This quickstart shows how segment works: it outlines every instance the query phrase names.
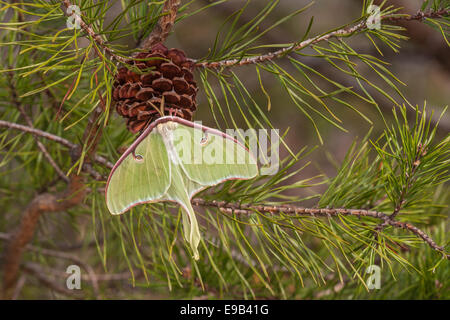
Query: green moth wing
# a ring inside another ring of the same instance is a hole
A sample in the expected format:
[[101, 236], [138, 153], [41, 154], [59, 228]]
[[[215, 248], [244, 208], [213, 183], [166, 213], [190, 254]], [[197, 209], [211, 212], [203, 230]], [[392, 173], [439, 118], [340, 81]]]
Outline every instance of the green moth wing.
[[178, 157], [187, 176], [192, 180], [204, 186], [212, 186], [231, 179], [249, 179], [254, 177], [258, 174], [258, 169], [256, 161], [251, 153], [241, 144], [229, 136], [217, 130], [194, 124], [194, 126], [187, 126], [179, 125], [173, 130], [174, 142], [174, 146]]
[[108, 180], [106, 191], [106, 201], [109, 211], [113, 214], [119, 214], [124, 212], [136, 205], [142, 203], [155, 201], [162, 197], [166, 192], [170, 185], [170, 166], [168, 153], [161, 136], [155, 132], [151, 132], [148, 137], [138, 144], [132, 152], [125, 152], [113, 169]]
[[183, 226], [184, 236], [191, 246], [196, 260], [200, 257], [197, 248], [201, 238], [200, 232], [195, 214], [190, 201], [194, 195], [207, 187], [232, 179], [249, 179], [254, 177], [259, 173], [256, 161], [247, 149], [231, 137], [217, 130], [212, 129], [175, 117], [162, 117], [152, 123], [122, 156], [115, 165], [109, 176], [105, 192], [107, 206], [112, 214], [120, 214], [134, 206], [143, 203], [162, 201], [174, 201], [181, 205], [182, 209]]
[[172, 177], [171, 184], [167, 192], [161, 200], [167, 200], [176, 202], [182, 206], [182, 212], [183, 230], [186, 241], [190, 244], [194, 254], [195, 259], [199, 258], [198, 250], [197, 248], [201, 238], [200, 232], [195, 214], [191, 204], [191, 195], [201, 191], [204, 187], [190, 180], [184, 173], [182, 168], [178, 165], [172, 163]]

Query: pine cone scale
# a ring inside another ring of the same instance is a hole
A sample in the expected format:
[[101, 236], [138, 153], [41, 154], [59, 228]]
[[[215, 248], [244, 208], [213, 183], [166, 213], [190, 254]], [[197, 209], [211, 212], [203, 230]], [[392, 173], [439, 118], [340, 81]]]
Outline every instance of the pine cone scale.
[[[192, 62], [187, 59], [183, 51], [178, 49], [167, 49], [163, 44], [157, 44], [148, 52], [142, 52], [137, 55], [135, 60], [130, 60], [129, 64], [138, 68], [142, 73], [138, 73], [126, 67], [119, 68], [114, 81], [112, 97], [116, 103], [116, 109], [119, 115], [127, 119], [127, 128], [134, 133], [144, 130], [152, 122], [163, 115], [172, 115], [191, 120], [196, 109], [196, 100], [197, 86], [193, 76]], [[164, 100], [164, 107], [162, 107], [162, 100]]]

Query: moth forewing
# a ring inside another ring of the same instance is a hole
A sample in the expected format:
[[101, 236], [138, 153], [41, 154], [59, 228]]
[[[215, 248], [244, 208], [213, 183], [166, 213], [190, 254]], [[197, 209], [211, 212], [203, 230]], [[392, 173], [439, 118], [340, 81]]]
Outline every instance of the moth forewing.
[[[180, 124], [175, 130], [174, 136], [177, 140], [175, 149], [183, 169], [187, 176], [192, 180], [206, 186], [211, 186], [230, 179], [248, 179], [256, 176], [258, 171], [256, 161], [247, 149], [235, 139], [219, 131], [196, 124], [189, 126]], [[191, 156], [186, 155], [186, 151], [191, 152]]]
[[[158, 200], [168, 189], [170, 182], [170, 166], [168, 154], [164, 144], [162, 138], [159, 134], [151, 133], [131, 150], [126, 151], [113, 168], [108, 179], [105, 192], [107, 207], [112, 214], [120, 214], [126, 211], [132, 207], [141, 203], [149, 202]], [[137, 159], [136, 155], [142, 156], [142, 159]]]

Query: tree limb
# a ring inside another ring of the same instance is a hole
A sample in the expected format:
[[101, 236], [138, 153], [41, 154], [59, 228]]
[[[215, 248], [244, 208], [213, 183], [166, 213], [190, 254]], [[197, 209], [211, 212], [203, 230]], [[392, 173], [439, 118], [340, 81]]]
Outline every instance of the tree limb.
[[214, 207], [226, 214], [249, 215], [257, 212], [275, 214], [281, 213], [291, 215], [301, 215], [315, 217], [336, 217], [340, 215], [359, 217], [370, 217], [380, 219], [385, 223], [397, 228], [401, 228], [409, 231], [422, 239], [433, 249], [441, 253], [450, 261], [450, 254], [445, 251], [444, 247], [438, 246], [430, 236], [418, 228], [408, 223], [400, 222], [394, 220], [388, 215], [381, 212], [369, 210], [338, 208], [308, 208], [295, 206], [285, 205], [276, 206], [272, 205], [252, 205], [246, 204], [230, 203], [223, 201], [217, 201], [215, 200], [209, 201], [199, 198], [194, 198], [191, 203], [196, 206]]
[[[114, 59], [120, 62], [126, 62], [127, 59], [120, 56], [115, 53], [112, 49], [107, 46], [105, 42], [100, 35], [96, 34], [92, 27], [84, 22], [81, 17], [76, 16], [76, 18], [80, 25], [80, 26], [105, 52]], [[66, 9], [70, 7], [73, 4], [68, 0], [63, 0], [62, 2]], [[75, 13], [68, 14], [66, 10], [64, 13], [68, 16], [71, 16]]]
[[387, 219], [388, 223], [392, 226], [396, 228], [401, 228], [407, 230], [411, 232], [422, 239], [433, 249], [441, 253], [449, 260], [450, 260], [450, 254], [446, 252], [443, 246], [438, 246], [432, 238], [420, 229], [409, 223], [402, 222], [396, 221], [392, 219]]
[[[356, 32], [359, 32], [368, 29], [365, 19], [364, 20], [355, 25], [336, 30], [305, 40], [299, 43], [295, 43], [288, 47], [280, 49], [276, 51], [257, 56], [240, 59], [233, 59], [211, 62], [206, 61], [204, 62], [197, 62], [194, 67], [211, 68], [215, 69], [223, 67], [240, 66], [251, 64], [257, 64], [273, 60], [273, 59], [282, 57], [293, 51], [300, 50], [320, 42], [328, 40], [332, 38], [348, 36]], [[439, 18], [447, 16], [450, 14], [450, 10], [445, 9], [441, 9], [437, 11], [422, 12], [420, 11], [414, 15], [402, 15], [394, 14], [382, 16], [381, 20], [392, 22], [405, 21], [421, 21], [427, 18]]]
[[[24, 109], [21, 102], [17, 91], [13, 72], [8, 72], [7, 75], [9, 81], [8, 82], [9, 88], [11, 92], [11, 100], [23, 117], [28, 125], [28, 126], [33, 127], [33, 124], [31, 119], [27, 114]], [[69, 179], [59, 167], [55, 161], [51, 156], [47, 150], [43, 143], [42, 144], [34, 134], [33, 137], [38, 147], [44, 156], [60, 177], [62, 179], [67, 183], [69, 182]], [[19, 11], [18, 20], [20, 22], [24, 22], [23, 12]], [[17, 3], [17, 1], [13, 0], [12, 3]], [[17, 47], [18, 50], [21, 47]], [[9, 68], [13, 70], [13, 67]], [[19, 3], [19, 7], [21, 7]]]
[[[9, 85], [11, 92], [11, 97], [12, 101], [25, 120], [29, 127], [33, 127], [32, 119], [28, 116], [19, 100], [17, 92], [13, 82], [13, 74], [8, 72], [9, 78]], [[55, 161], [51, 156], [43, 143], [38, 140], [37, 136], [33, 134], [33, 137], [38, 147], [51, 166], [52, 166], [58, 175], [63, 180], [68, 183], [69, 179], [63, 171], [59, 167]]]
[[[10, 299], [13, 293], [19, 270], [21, 258], [26, 246], [32, 239], [38, 221], [41, 215], [46, 212], [54, 212], [63, 211], [81, 203], [87, 193], [87, 189], [82, 175], [71, 174], [70, 181], [67, 189], [61, 193], [55, 195], [48, 193], [41, 194], [35, 197], [28, 206], [21, 219], [21, 223], [9, 242], [5, 253], [3, 293], [6, 299]], [[102, 97], [100, 96], [101, 103], [99, 105], [90, 116], [83, 135], [84, 145], [88, 147], [85, 152], [85, 161], [89, 164], [91, 160], [91, 156], [94, 155], [102, 133], [102, 127], [97, 123], [105, 107]], [[97, 286], [95, 291], [98, 292]]]
[[79, 299], [84, 298], [76, 291], [67, 289], [56, 282], [52, 279], [45, 275], [42, 268], [39, 267], [39, 265], [32, 263], [25, 263], [22, 267], [25, 272], [29, 274], [34, 276], [40, 283], [58, 293], [71, 297]]
[[162, 12], [163, 14], [150, 34], [142, 43], [139, 48], [143, 50], [148, 50], [155, 44], [164, 42], [168, 36], [175, 22], [176, 17], [181, 0], [166, 0], [163, 7]]
[[[112, 281], [126, 281], [130, 279], [132, 275], [130, 271], [126, 271], [119, 273], [99, 274], [95, 274], [95, 281], [105, 281], [103, 282]], [[50, 273], [52, 276], [60, 278], [67, 278], [68, 274], [61, 270], [45, 266], [44, 268], [38, 264], [32, 262], [28, 262], [24, 264], [27, 266], [33, 266], [37, 269], [39, 269], [44, 273]], [[94, 282], [93, 277], [89, 274], [86, 275], [81, 273], [80, 277], [82, 281]], [[134, 272], [138, 275], [143, 272], [139, 269]]]
[[18, 228], [14, 233], [9, 242], [5, 252], [4, 269], [3, 295], [6, 300], [10, 298], [16, 282], [20, 264], [21, 258], [26, 246], [32, 239], [40, 215], [45, 212], [54, 212], [63, 211], [72, 207], [80, 203], [84, 198], [86, 192], [83, 179], [81, 176], [72, 175], [70, 182], [66, 190], [58, 194], [43, 193], [37, 196], [33, 199], [25, 210]]
[[[13, 129], [19, 130], [24, 132], [33, 134], [44, 138], [58, 143], [72, 150], [79, 148], [79, 146], [66, 139], [61, 137], [41, 130], [31, 127], [10, 122], [2, 120], [0, 120], [0, 127], [7, 127]], [[112, 170], [113, 165], [110, 161], [103, 157], [98, 155], [94, 155], [94, 160], [99, 163]]]
[[[171, 29], [174, 24], [176, 17], [178, 8], [180, 4], [181, 0], [166, 0], [163, 7], [163, 14], [152, 31], [147, 39], [142, 42], [141, 49], [147, 50], [156, 43], [164, 42], [169, 34]], [[127, 59], [116, 54], [105, 42], [100, 35], [96, 33], [91, 26], [84, 22], [81, 17], [76, 17], [77, 21], [79, 22], [80, 26], [108, 55], [117, 61], [124, 63], [126, 63]], [[67, 0], [61, 0], [66, 9], [72, 5], [71, 1]], [[66, 10], [64, 13], [68, 16], [71, 16], [75, 13], [68, 14]]]

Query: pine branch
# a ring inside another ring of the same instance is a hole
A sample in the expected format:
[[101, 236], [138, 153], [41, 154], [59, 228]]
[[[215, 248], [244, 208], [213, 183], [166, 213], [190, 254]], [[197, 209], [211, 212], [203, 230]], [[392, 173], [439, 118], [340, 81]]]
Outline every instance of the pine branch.
[[[105, 42], [102, 38], [101, 36], [96, 33], [95, 32], [91, 26], [84, 22], [82, 18], [78, 16], [74, 17], [78, 23], [79, 22], [81, 28], [103, 49], [104, 53], [105, 52], [112, 58], [120, 62], [124, 63], [128, 60], [116, 54]], [[68, 8], [73, 4], [68, 0], [62, 0], [63, 5], [67, 8]], [[66, 12], [64, 12], [67, 16], [71, 16], [75, 14], [73, 11], [70, 15]]]
[[[37, 223], [42, 213], [63, 211], [75, 206], [82, 202], [87, 192], [83, 175], [71, 174], [70, 178], [70, 182], [67, 189], [57, 195], [46, 193], [37, 196], [30, 202], [21, 219], [21, 223], [9, 242], [5, 255], [4, 274], [4, 298], [10, 299], [14, 289], [20, 265], [21, 258], [26, 246], [31, 240], [34, 234]], [[97, 123], [105, 107], [101, 96], [101, 103], [90, 116], [84, 132], [83, 138], [84, 144], [88, 148], [85, 152], [86, 156], [86, 163], [90, 163], [90, 158], [95, 154], [97, 146], [101, 137], [102, 127]], [[95, 289], [98, 296], [98, 288]]]
[[57, 282], [50, 278], [44, 274], [42, 268], [41, 268], [35, 264], [29, 263], [25, 263], [22, 267], [25, 272], [33, 276], [43, 285], [58, 293], [62, 294], [66, 296], [78, 299], [83, 299], [83, 296], [76, 291], [68, 289], [62, 286]]
[[209, 201], [195, 197], [192, 201], [193, 205], [211, 207], [216, 207], [226, 214], [249, 215], [256, 212], [276, 214], [283, 213], [283, 214], [302, 215], [314, 217], [331, 217], [341, 215], [360, 217], [371, 217], [383, 220], [387, 220], [389, 216], [383, 213], [376, 211], [357, 209], [350, 209], [340, 208], [336, 209], [328, 208], [310, 208], [285, 205], [252, 205], [246, 204], [230, 203], [223, 201], [217, 201], [215, 200]]
[[[76, 150], [80, 148], [80, 146], [66, 139], [56, 135], [35, 128], [14, 123], [2, 120], [0, 120], [0, 127], [7, 127], [12, 129], [16, 129], [24, 132], [33, 134], [44, 138], [58, 143], [72, 150]], [[110, 161], [103, 157], [98, 155], [93, 155], [95, 161], [101, 164], [110, 169], [112, 169], [113, 165]]]
[[[288, 47], [280, 49], [276, 51], [261, 55], [240, 59], [233, 59], [211, 62], [198, 62], [194, 65], [197, 67], [217, 69], [218, 68], [256, 64], [271, 61], [276, 58], [281, 58], [293, 51], [300, 50], [323, 41], [327, 41], [333, 38], [345, 37], [353, 34], [357, 32], [363, 31], [368, 29], [366, 21], [362, 21], [355, 25], [332, 31], [303, 41], [299, 43], [295, 43]], [[403, 15], [393, 14], [381, 16], [382, 21], [396, 22], [401, 21], [422, 21], [428, 18], [440, 18], [449, 16], [450, 10], [446, 9], [441, 9], [437, 11], [421, 12], [420, 10], [417, 14], [411, 15]]]
[[[49, 256], [61, 259], [69, 260], [75, 263], [85, 269], [88, 274], [87, 276], [82, 276], [83, 279], [89, 281], [93, 283], [94, 290], [96, 291], [96, 295], [98, 295], [98, 281], [103, 280], [101, 275], [99, 279], [90, 265], [86, 263], [76, 255], [68, 253], [64, 251], [60, 251], [56, 250], [39, 247], [29, 244], [24, 247], [24, 250], [28, 250], [34, 252], [39, 253], [43, 255]], [[11, 240], [12, 236], [8, 234], [0, 232], [0, 240], [4, 240], [9, 241]]]
[[[31, 119], [27, 114], [24, 109], [19, 99], [19, 96], [17, 92], [16, 87], [14, 80], [14, 75], [12, 71], [7, 73], [9, 88], [11, 92], [11, 98], [12, 102], [17, 108], [28, 125], [28, 126], [33, 127], [33, 124]], [[67, 183], [69, 182], [69, 179], [59, 167], [55, 161], [51, 156], [44, 145], [39, 140], [34, 134], [33, 137], [38, 147], [51, 166], [52, 166], [61, 179]], [[24, 22], [24, 18], [23, 13], [19, 10], [18, 21], [20, 22]], [[11, 3], [17, 3], [17, 1], [15, 0]], [[19, 7], [21, 7], [19, 3]]]
[[[22, 105], [19, 100], [17, 92], [13, 82], [13, 77], [12, 73], [8, 73], [9, 77], [9, 85], [11, 93], [11, 99], [13, 103], [19, 111], [25, 120], [29, 127], [34, 127], [31, 119], [26, 113]], [[65, 174], [59, 167], [55, 161], [51, 156], [43, 143], [38, 140], [37, 136], [33, 134], [33, 137], [38, 147], [51, 166], [52, 166], [61, 179], [67, 183], [69, 182], [69, 178]]]
[[402, 209], [406, 199], [405, 199], [412, 184], [415, 179], [414, 175], [420, 163], [422, 157], [426, 154], [427, 150], [420, 143], [417, 147], [414, 161], [406, 174], [406, 181], [401, 191], [400, 196], [396, 204], [393, 212], [389, 218], [394, 219]]
[[[448, 49], [446, 45], [442, 45], [441, 41], [434, 37], [435, 30], [432, 28], [425, 28], [419, 24], [413, 24], [408, 21], [400, 21], [395, 24], [405, 28], [408, 36], [409, 36], [411, 42], [413, 42], [418, 46], [417, 49], [419, 49], [421, 54], [427, 55], [431, 59], [436, 60], [447, 73], [450, 73], [450, 62], [448, 58]], [[402, 9], [399, 13], [404, 12], [413, 12], [416, 8], [417, 3], [407, 0], [389, 0], [389, 4]], [[383, 0], [375, 0], [373, 3], [380, 6]], [[355, 3], [360, 2], [359, 0], [358, 1], [354, 0]], [[441, 3], [445, 5], [445, 2]]]
[[59, 136], [31, 127], [14, 123], [2, 120], [0, 120], [0, 127], [7, 127], [12, 129], [16, 129], [24, 132], [33, 134], [44, 138], [58, 143], [69, 148], [69, 149], [73, 149], [77, 147], [77, 145]]
[[14, 233], [9, 242], [5, 252], [4, 269], [3, 278], [4, 276], [3, 289], [4, 298], [8, 299], [11, 298], [12, 291], [15, 285], [19, 269], [21, 258], [26, 246], [32, 239], [39, 217], [45, 212], [54, 212], [63, 211], [80, 203], [84, 198], [86, 192], [82, 176], [72, 175], [68, 188], [64, 191], [56, 195], [48, 193], [40, 194], [33, 199], [25, 210], [18, 228]]
[[388, 223], [392, 226], [398, 228], [402, 228], [409, 231], [413, 233], [417, 236], [421, 238], [433, 249], [441, 253], [449, 260], [450, 260], [450, 254], [446, 252], [443, 246], [438, 246], [432, 238], [420, 229], [409, 223], [402, 222], [391, 220], [393, 219], [387, 219]]
[[415, 14], [387, 15], [380, 18], [384, 20], [391, 22], [412, 21], [417, 21], [422, 22], [428, 18], [441, 18], [449, 16], [450, 12], [450, 10], [448, 9], [442, 8], [436, 11], [431, 10], [427, 12], [420, 11], [420, 10]]
[[[414, 175], [420, 163], [422, 157], [426, 154], [427, 150], [420, 143], [417, 147], [414, 161], [411, 166], [406, 173], [406, 179], [405, 184], [402, 189], [394, 207], [394, 210], [388, 218], [387, 220], [377, 226], [375, 229], [378, 232], [382, 231], [386, 226], [391, 224], [391, 222], [396, 222], [395, 219], [402, 209], [406, 201], [406, 197], [410, 188], [415, 179]], [[429, 242], [418, 233], [415, 234], [421, 237], [431, 245], [435, 250], [441, 251], [444, 249], [440, 247], [438, 248], [433, 241]]]
[[[100, 274], [95, 274], [95, 281], [100, 282], [100, 281], [104, 282], [113, 281], [128, 281], [132, 276], [131, 272], [125, 271], [120, 273]], [[60, 278], [67, 278], [68, 274], [65, 272], [55, 268], [46, 267], [48, 266], [43, 267], [38, 264], [30, 262], [28, 262], [23, 265], [28, 266], [33, 266], [37, 269], [41, 270], [42, 273], [50, 273], [52, 276]], [[89, 274], [86, 275], [81, 273], [80, 277], [82, 281], [94, 282], [93, 277]], [[140, 276], [141, 273], [140, 270], [135, 270], [134, 275], [135, 277]]]
[[[98, 281], [120, 281], [127, 280], [132, 276], [130, 272], [126, 272], [110, 274], [95, 274], [93, 269], [76, 255], [68, 253], [64, 251], [59, 251], [35, 246], [28, 244], [23, 248], [26, 250], [57, 258], [69, 260], [79, 265], [87, 271], [87, 275], [81, 275], [81, 280], [92, 282], [97, 297], [99, 293]], [[22, 264], [25, 272], [35, 274], [33, 271], [39, 270], [41, 275], [49, 271], [52, 275], [64, 278], [68, 277], [66, 273], [59, 270], [46, 267], [46, 270], [36, 263], [26, 262]], [[12, 237], [8, 234], [0, 232], [0, 240], [4, 240], [9, 241]], [[134, 270], [134, 277], [138, 277], [142, 275], [141, 270]], [[49, 280], [46, 276], [45, 280]]]
[[[350, 87], [361, 95], [364, 95], [364, 89], [368, 92], [385, 112], [392, 112], [391, 103], [383, 102], [384, 96], [370, 85], [362, 90], [357, 86], [355, 86], [355, 82], [345, 74], [341, 72], [334, 72], [329, 66], [324, 59], [310, 59], [307, 63], [308, 67], [328, 77], [332, 74], [333, 79], [345, 87]], [[278, 28], [271, 31], [278, 31], [274, 34], [273, 32], [265, 33], [261, 39], [264, 39], [264, 43], [290, 43], [292, 38], [292, 32], [287, 28]], [[224, 2], [221, 6], [220, 14], [223, 19], [235, 13], [239, 4], [235, 4], [228, 2]], [[438, 129], [445, 132], [450, 131], [450, 117], [445, 117], [441, 118], [432, 116], [431, 120], [433, 124], [439, 123]], [[240, 15], [240, 20], [242, 24], [246, 24], [251, 23], [253, 16], [245, 11]], [[247, 84], [247, 89], [252, 92], [260, 89], [260, 85], [256, 82]], [[263, 30], [269, 28], [270, 24], [263, 25], [261, 22], [260, 29]], [[296, 61], [300, 61], [299, 57], [294, 56], [290, 57]], [[435, 32], [431, 30], [420, 28], [422, 30], [427, 30], [427, 34]], [[412, 114], [414, 112], [411, 108], [406, 110]], [[419, 54], [427, 54], [428, 52], [422, 52]], [[208, 3], [208, 0], [204, 0], [203, 2]], [[428, 58], [433, 59], [433, 55]], [[405, 25], [410, 24], [406, 21]], [[360, 3], [359, 0], [354, 2]], [[415, 40], [415, 38], [411, 38], [411, 40]], [[399, 4], [397, 7], [401, 7]]]
[[230, 203], [223, 201], [209, 201], [198, 198], [192, 199], [192, 204], [196, 206], [215, 207], [225, 214], [248, 215], [258, 212], [263, 213], [277, 214], [281, 213], [289, 215], [302, 215], [314, 217], [338, 217], [338, 215], [360, 217], [370, 217], [380, 219], [385, 223], [397, 228], [401, 228], [409, 231], [421, 238], [433, 249], [443, 254], [446, 258], [450, 260], [450, 254], [446, 253], [444, 247], [438, 246], [430, 236], [418, 228], [408, 223], [399, 222], [394, 220], [388, 215], [381, 212], [369, 210], [340, 208], [336, 209], [330, 208], [309, 208], [293, 206], [279, 205], [281, 206], [267, 205], [250, 205], [246, 204]]
[[181, 2], [180, 0], [166, 0], [163, 7], [162, 11], [162, 15], [154, 28], [148, 37], [143, 41], [141, 45], [137, 45], [143, 50], [147, 50], [151, 48], [155, 44], [164, 42], [168, 36], [175, 22], [176, 17], [179, 6]]
[[27, 277], [25, 276], [27, 275], [21, 275], [19, 279], [12, 295], [11, 300], [17, 300], [20, 294], [20, 293], [24, 286], [26, 282]]
[[91, 114], [88, 120], [86, 128], [83, 135], [83, 141], [85, 141], [84, 146], [88, 147], [85, 151], [87, 155], [85, 163], [90, 164], [91, 159], [95, 160], [95, 153], [98, 145], [101, 139], [103, 126], [99, 122], [100, 119], [103, 113], [106, 109], [106, 106], [102, 95], [100, 94], [100, 103]]

